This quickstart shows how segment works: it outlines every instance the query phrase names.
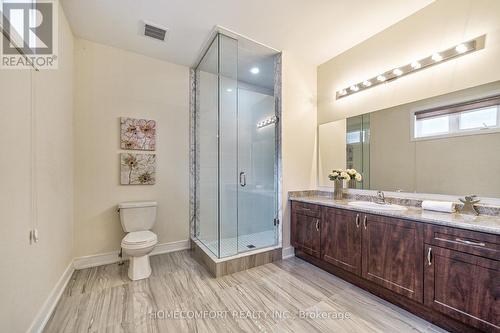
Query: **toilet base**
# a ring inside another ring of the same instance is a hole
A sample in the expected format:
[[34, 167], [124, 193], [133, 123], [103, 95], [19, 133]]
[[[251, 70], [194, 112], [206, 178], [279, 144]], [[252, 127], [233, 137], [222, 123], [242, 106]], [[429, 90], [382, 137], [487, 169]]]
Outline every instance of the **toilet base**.
[[150, 264], [149, 255], [143, 255], [145, 256], [134, 257], [130, 257], [128, 273], [128, 277], [132, 280], [138, 280], [148, 278], [151, 274], [151, 268]]

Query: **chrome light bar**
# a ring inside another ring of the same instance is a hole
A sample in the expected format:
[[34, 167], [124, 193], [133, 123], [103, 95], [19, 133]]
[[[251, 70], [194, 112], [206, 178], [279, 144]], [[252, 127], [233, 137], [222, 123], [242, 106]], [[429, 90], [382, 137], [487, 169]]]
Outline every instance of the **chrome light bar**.
[[373, 77], [351, 85], [351, 86], [340, 90], [336, 92], [336, 100], [376, 86], [385, 83], [389, 82], [424, 69], [464, 55], [469, 54], [484, 48], [486, 35], [483, 35], [474, 39], [457, 45], [440, 52], [435, 53], [422, 59], [416, 60], [408, 64], [394, 68]]

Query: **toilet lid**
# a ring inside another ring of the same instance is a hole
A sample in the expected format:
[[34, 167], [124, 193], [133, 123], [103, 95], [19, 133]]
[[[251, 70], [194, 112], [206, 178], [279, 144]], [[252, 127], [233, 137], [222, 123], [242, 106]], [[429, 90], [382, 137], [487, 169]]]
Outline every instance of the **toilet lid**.
[[134, 245], [152, 242], [157, 241], [157, 235], [154, 233], [150, 231], [134, 231], [136, 232], [131, 232], [126, 235], [122, 240], [122, 244]]

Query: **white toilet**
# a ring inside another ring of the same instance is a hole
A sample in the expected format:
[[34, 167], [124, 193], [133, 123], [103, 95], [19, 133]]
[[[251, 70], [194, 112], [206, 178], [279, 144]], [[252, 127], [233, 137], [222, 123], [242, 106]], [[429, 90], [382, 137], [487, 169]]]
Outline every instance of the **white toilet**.
[[118, 204], [121, 224], [124, 230], [128, 234], [122, 239], [121, 246], [124, 254], [130, 256], [128, 275], [131, 280], [138, 280], [148, 278], [151, 273], [151, 268], [149, 258], [149, 254], [151, 253], [158, 241], [156, 234], [150, 231], [156, 221], [157, 207], [157, 202], [151, 201], [145, 201], [141, 202], [126, 202]]

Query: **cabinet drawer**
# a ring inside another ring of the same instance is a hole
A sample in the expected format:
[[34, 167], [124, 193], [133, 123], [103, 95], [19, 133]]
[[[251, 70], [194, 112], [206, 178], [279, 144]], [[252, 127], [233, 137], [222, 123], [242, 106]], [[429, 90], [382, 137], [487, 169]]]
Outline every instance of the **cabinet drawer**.
[[425, 231], [425, 243], [434, 245], [449, 249], [480, 256], [496, 260], [500, 260], [500, 236], [479, 232], [447, 227], [431, 225], [427, 225]]
[[320, 207], [320, 206], [313, 204], [306, 203], [300, 202], [292, 202], [292, 213], [305, 215], [308, 216], [319, 218], [321, 214]]

